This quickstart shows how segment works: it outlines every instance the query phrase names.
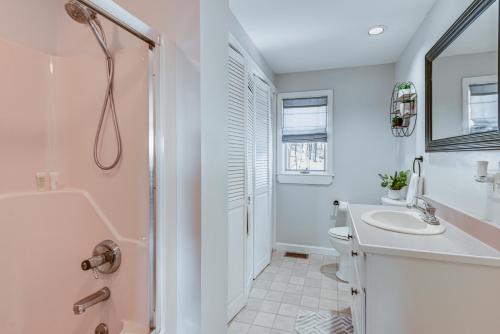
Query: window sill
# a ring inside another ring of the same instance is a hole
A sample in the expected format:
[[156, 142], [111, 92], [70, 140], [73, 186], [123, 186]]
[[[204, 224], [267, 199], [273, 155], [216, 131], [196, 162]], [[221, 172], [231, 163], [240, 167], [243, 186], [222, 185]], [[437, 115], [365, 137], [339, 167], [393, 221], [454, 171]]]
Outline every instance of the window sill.
[[307, 175], [301, 174], [278, 174], [277, 178], [279, 183], [286, 184], [298, 184], [321, 185], [330, 185], [333, 181], [334, 175], [330, 174], [305, 174]]

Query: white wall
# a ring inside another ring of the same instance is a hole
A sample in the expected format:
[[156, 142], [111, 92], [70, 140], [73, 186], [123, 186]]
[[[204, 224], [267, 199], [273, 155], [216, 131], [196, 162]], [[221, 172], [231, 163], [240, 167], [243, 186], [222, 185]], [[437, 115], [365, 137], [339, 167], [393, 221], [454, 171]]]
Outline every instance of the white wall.
[[434, 92], [433, 99], [433, 139], [439, 139], [462, 135], [464, 134], [463, 123], [464, 119], [463, 106], [463, 87], [462, 79], [466, 78], [490, 75], [497, 75], [498, 55], [496, 52], [483, 52], [479, 53], [456, 55], [444, 57], [440, 57], [434, 61], [433, 68], [433, 88]]
[[265, 59], [255, 45], [247, 33], [243, 28], [232, 12], [230, 12], [229, 17], [229, 31], [238, 42], [240, 45], [248, 54], [251, 57], [255, 64], [264, 74], [274, 85], [275, 75]]
[[439, 0], [427, 16], [401, 56], [396, 66], [396, 81], [414, 81], [419, 96], [418, 111], [419, 115], [416, 134], [409, 138], [398, 140], [398, 160], [401, 168], [411, 166], [414, 156], [424, 154], [425, 193], [431, 197], [448, 205], [462, 210], [479, 218], [485, 218], [487, 214], [487, 206], [492, 204], [487, 197], [487, 185], [476, 183], [473, 179], [476, 160], [488, 160], [495, 165], [500, 158], [499, 151], [479, 152], [461, 152], [425, 154], [425, 104], [425, 55], [428, 51], [447, 29], [460, 15], [472, 1], [468, 0]]
[[333, 208], [332, 203], [335, 199], [349, 201], [355, 203], [378, 203], [385, 191], [379, 187], [378, 172], [392, 172], [396, 166], [396, 160], [394, 152], [396, 145], [390, 129], [388, 111], [394, 78], [394, 64], [279, 75], [276, 76], [277, 89], [279, 93], [286, 92], [333, 89], [333, 115], [334, 152], [333, 163], [335, 177], [331, 186], [324, 186], [284, 184], [276, 184], [277, 211], [276, 216], [276, 242], [298, 244], [321, 247], [331, 247], [328, 240], [327, 233], [331, 225], [330, 218]]
[[201, 125], [201, 256], [201, 333], [206, 334], [226, 333], [228, 276], [227, 275], [227, 232], [228, 232], [226, 211], [227, 143], [228, 81], [229, 5], [227, 0], [200, 0], [200, 37]]

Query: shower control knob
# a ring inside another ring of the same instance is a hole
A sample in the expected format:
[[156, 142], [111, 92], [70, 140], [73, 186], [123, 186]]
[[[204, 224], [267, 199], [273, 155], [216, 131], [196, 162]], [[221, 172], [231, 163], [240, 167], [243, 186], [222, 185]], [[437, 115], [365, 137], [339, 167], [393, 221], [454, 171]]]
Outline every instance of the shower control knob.
[[95, 275], [98, 277], [97, 273], [108, 274], [113, 273], [117, 271], [121, 263], [121, 253], [120, 249], [117, 244], [110, 240], [105, 240], [96, 246], [93, 251], [93, 256], [81, 262], [81, 267], [83, 271], [93, 270]]

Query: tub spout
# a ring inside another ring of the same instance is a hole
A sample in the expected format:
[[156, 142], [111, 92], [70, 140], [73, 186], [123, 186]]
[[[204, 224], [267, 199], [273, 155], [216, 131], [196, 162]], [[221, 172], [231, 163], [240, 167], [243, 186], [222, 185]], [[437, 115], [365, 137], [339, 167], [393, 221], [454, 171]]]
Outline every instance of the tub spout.
[[73, 309], [75, 315], [79, 315], [83, 313], [90, 307], [106, 300], [109, 299], [111, 294], [109, 289], [105, 286], [104, 288], [86, 297], [79, 301], [74, 304]]

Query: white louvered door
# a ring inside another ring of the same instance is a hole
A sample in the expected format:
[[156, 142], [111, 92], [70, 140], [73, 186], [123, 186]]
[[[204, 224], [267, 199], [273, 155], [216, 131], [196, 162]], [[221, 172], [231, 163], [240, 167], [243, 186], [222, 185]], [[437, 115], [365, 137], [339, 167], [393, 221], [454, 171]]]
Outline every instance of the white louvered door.
[[232, 319], [246, 304], [248, 296], [248, 292], [246, 288], [247, 280], [247, 249], [247, 228], [246, 195], [246, 147], [247, 87], [246, 63], [243, 57], [231, 48], [229, 48], [229, 93], [228, 116], [228, 174], [227, 185], [228, 243], [228, 320]]
[[270, 262], [272, 249], [272, 222], [271, 218], [272, 172], [272, 134], [271, 111], [271, 91], [269, 85], [256, 76], [255, 78], [255, 91], [254, 95], [255, 113], [255, 121], [254, 126], [255, 138], [254, 142], [255, 152], [254, 210], [253, 224], [254, 228], [253, 232], [254, 238], [253, 246], [254, 256], [254, 277], [257, 277]]
[[247, 127], [246, 131], [247, 135], [247, 183], [247, 227], [248, 231], [247, 242], [247, 271], [246, 275], [247, 281], [247, 289], [250, 290], [252, 282], [254, 278], [254, 249], [253, 245], [254, 231], [254, 197], [255, 151], [254, 139], [255, 133], [254, 129], [255, 117], [255, 104], [254, 100], [255, 84], [255, 80], [253, 74], [247, 74], [248, 82], [248, 86], [247, 90], [248, 94], [247, 121]]

